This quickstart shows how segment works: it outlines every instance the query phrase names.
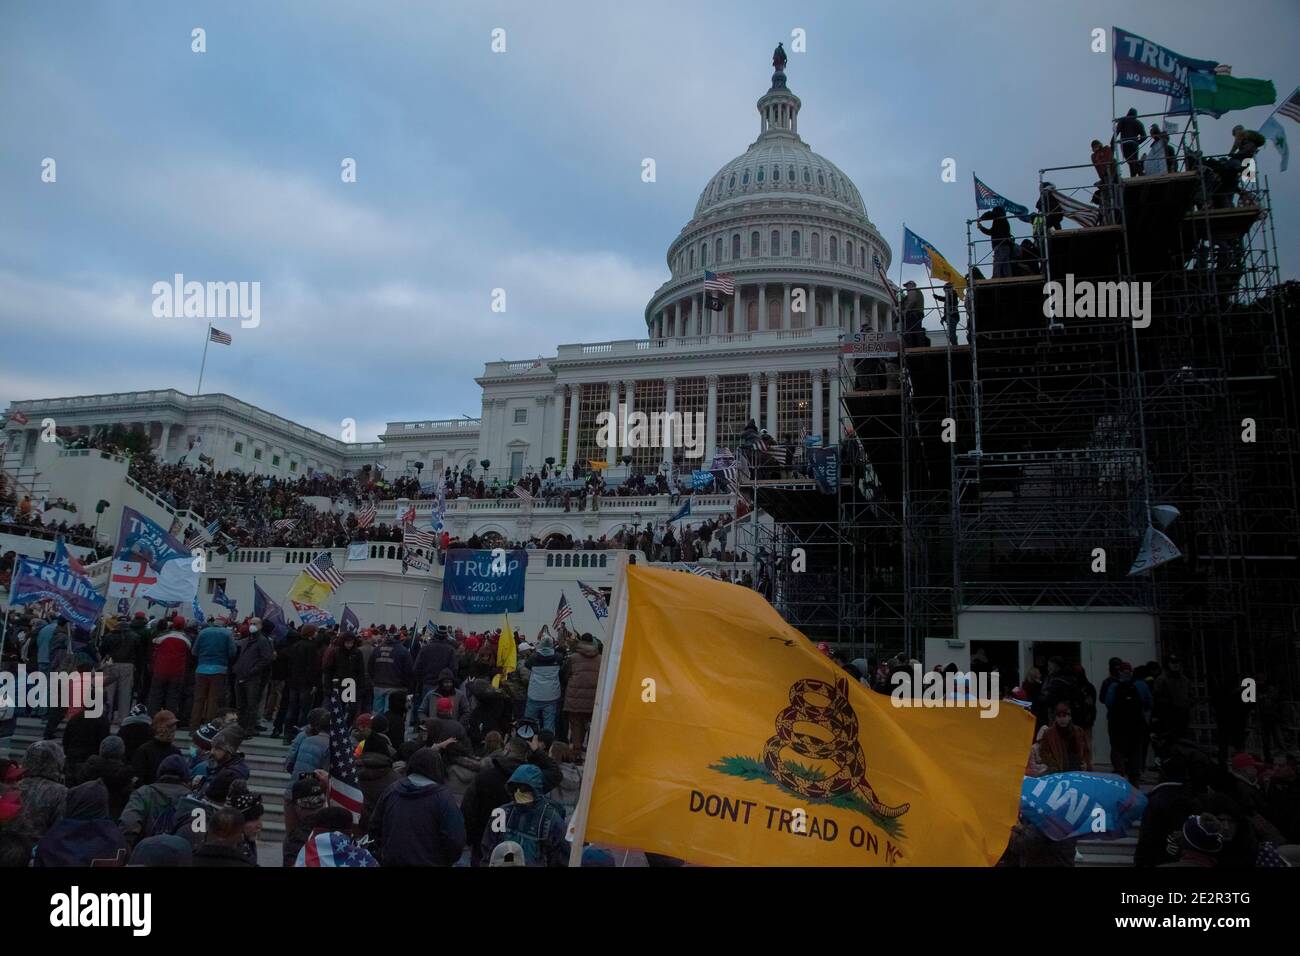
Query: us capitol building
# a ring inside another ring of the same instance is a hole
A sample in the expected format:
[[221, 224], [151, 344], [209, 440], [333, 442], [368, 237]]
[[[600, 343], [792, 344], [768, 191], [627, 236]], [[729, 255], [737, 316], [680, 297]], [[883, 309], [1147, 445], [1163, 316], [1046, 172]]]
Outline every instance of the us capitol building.
[[[170, 390], [17, 401], [9, 407], [4, 466], [11, 472], [31, 471], [44, 419], [55, 418], [61, 433], [91, 434], [120, 423], [147, 432], [160, 458], [171, 463], [192, 452], [195, 439], [217, 470], [236, 469], [294, 479], [314, 471], [335, 474], [381, 464], [387, 475], [412, 474], [418, 461], [426, 478], [488, 459], [492, 476], [518, 476], [551, 460], [559, 468], [615, 456], [596, 443], [597, 415], [626, 403], [629, 412], [705, 414], [704, 459], [677, 459], [680, 469], [707, 467], [717, 447], [735, 447], [749, 418], [778, 438], [840, 438], [839, 381], [840, 335], [889, 329], [888, 292], [877, 278], [874, 255], [887, 273], [891, 251], [869, 218], [859, 190], [838, 167], [812, 150], [799, 135], [800, 99], [787, 87], [784, 52], [778, 47], [770, 88], [757, 100], [758, 137], [743, 153], [722, 166], [705, 184], [690, 219], [666, 250], [670, 275], [644, 308], [644, 337], [560, 346], [549, 359], [488, 363], [477, 381], [483, 390], [480, 419], [389, 422], [379, 442], [347, 443], [223, 394], [190, 395]], [[617, 458], [631, 456], [631, 467], [651, 474], [671, 464], [681, 448], [619, 448]], [[704, 308], [704, 270], [734, 276], [735, 290], [719, 313]], [[796, 310], [801, 288], [807, 309]], [[478, 531], [473, 520], [456, 530]]]

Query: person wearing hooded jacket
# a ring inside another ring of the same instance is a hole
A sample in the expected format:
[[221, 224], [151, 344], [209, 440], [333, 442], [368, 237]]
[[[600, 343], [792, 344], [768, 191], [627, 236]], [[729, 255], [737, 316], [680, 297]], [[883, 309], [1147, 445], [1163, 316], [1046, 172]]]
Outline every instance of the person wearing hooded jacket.
[[103, 781], [109, 793], [111, 816], [120, 816], [131, 794], [134, 774], [124, 758], [125, 746], [121, 738], [116, 735], [109, 735], [101, 741], [97, 753], [89, 758], [82, 766], [78, 782], [88, 782], [95, 779]]
[[414, 753], [407, 765], [407, 777], [392, 785], [379, 799], [369, 820], [369, 833], [374, 840], [382, 866], [453, 866], [457, 861], [467, 843], [464, 819], [450, 792], [442, 782], [443, 775], [442, 760], [432, 748], [423, 748]]
[[233, 669], [240, 724], [247, 736], [256, 736], [259, 731], [259, 718], [262, 695], [269, 680], [271, 666], [275, 657], [274, 645], [267, 634], [262, 630], [260, 619], [254, 618], [249, 621], [249, 635], [240, 643]]
[[38, 867], [120, 867], [126, 864], [128, 856], [126, 840], [109, 814], [109, 797], [107, 789], [101, 781], [95, 779], [68, 790], [64, 815], [51, 825], [37, 843], [32, 864]]
[[563, 775], [557, 763], [548, 756], [532, 724], [522, 724], [508, 740], [503, 753], [484, 758], [479, 772], [467, 788], [461, 804], [472, 855], [472, 865], [480, 865], [483, 836], [491, 820], [492, 811], [510, 801], [507, 783], [518, 768], [526, 764], [536, 765], [542, 776], [541, 793], [548, 793], [562, 782]]
[[373, 690], [373, 701], [372, 714], [386, 714], [388, 710], [388, 699], [391, 694], [409, 687], [412, 679], [411, 655], [396, 634], [390, 633], [385, 636], [372, 653], [367, 664], [367, 675]]
[[179, 713], [192, 644], [184, 630], [185, 620], [176, 615], [171, 621], [172, 629], [153, 638], [150, 662], [150, 683], [148, 695], [148, 710], [152, 715], [163, 709], [174, 713]]
[[442, 672], [455, 667], [456, 658], [454, 646], [439, 634], [423, 644], [415, 658], [412, 669], [412, 681], [418, 700], [422, 701], [427, 693], [441, 680]]
[[312, 774], [317, 770], [329, 770], [331, 762], [329, 728], [330, 712], [324, 708], [317, 708], [308, 714], [306, 726], [297, 734], [284, 761], [284, 769], [290, 773], [290, 781], [284, 792], [285, 808], [285, 831], [291, 831], [297, 826], [296, 809], [293, 804], [292, 787], [302, 774]]
[[160, 828], [164, 817], [189, 791], [186, 779], [188, 768], [185, 758], [179, 755], [173, 755], [166, 758], [160, 763], [155, 782], [137, 788], [131, 795], [118, 819], [118, 826], [129, 847], [134, 847], [140, 839], [164, 833], [170, 828]]
[[345, 705], [350, 723], [358, 714], [358, 703], [362, 699], [366, 680], [366, 665], [355, 634], [350, 632], [344, 632], [337, 635], [324, 653], [322, 664], [323, 701], [329, 701], [334, 681], [353, 681], [355, 693]]
[[586, 733], [594, 708], [596, 691], [601, 665], [601, 652], [595, 638], [590, 634], [583, 634], [576, 648], [576, 652], [567, 659], [564, 669], [567, 673], [564, 697], [564, 710], [568, 718], [570, 744], [579, 752], [583, 749]]
[[41, 837], [64, 813], [68, 789], [64, 783], [63, 773], [65, 758], [62, 746], [56, 741], [41, 740], [29, 745], [23, 760], [23, 775], [18, 784], [18, 789], [21, 799], [21, 810], [14, 823], [15, 828], [24, 831], [37, 838]]
[[515, 842], [523, 849], [525, 865], [535, 867], [558, 867], [567, 865], [569, 854], [564, 813], [561, 807], [544, 796], [542, 771], [534, 764], [522, 764], [512, 773], [506, 785], [512, 799], [500, 808], [504, 810], [503, 827], [487, 827], [481, 841], [481, 858], [491, 859], [493, 851], [498, 844], [507, 841]]

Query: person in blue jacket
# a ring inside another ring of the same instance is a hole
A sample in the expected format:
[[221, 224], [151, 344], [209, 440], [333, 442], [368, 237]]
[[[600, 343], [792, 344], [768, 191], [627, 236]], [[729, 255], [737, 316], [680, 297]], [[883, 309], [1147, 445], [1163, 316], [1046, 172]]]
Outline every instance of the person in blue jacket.
[[440, 755], [435, 749], [425, 747], [415, 752], [408, 761], [406, 778], [395, 783], [379, 798], [370, 819], [369, 832], [375, 843], [382, 866], [453, 866], [460, 857], [466, 844], [464, 819], [452, 793], [444, 784], [445, 774]]
[[567, 865], [569, 854], [564, 813], [560, 805], [546, 798], [543, 793], [544, 781], [541, 769], [533, 764], [521, 764], [506, 783], [513, 800], [497, 811], [504, 811], [503, 826], [488, 826], [485, 830], [482, 843], [482, 857], [489, 860], [496, 846], [503, 841], [513, 841], [523, 848], [525, 865], [535, 867], [558, 867]]

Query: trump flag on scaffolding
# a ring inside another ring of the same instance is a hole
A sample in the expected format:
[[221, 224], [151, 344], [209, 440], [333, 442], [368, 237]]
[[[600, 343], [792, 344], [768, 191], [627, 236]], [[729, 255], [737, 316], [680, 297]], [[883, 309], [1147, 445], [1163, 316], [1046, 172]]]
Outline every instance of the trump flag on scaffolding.
[[992, 717], [973, 707], [894, 707], [891, 697], [867, 690], [834, 665], [755, 592], [738, 586], [662, 569], [629, 566], [615, 591], [612, 632], [594, 718], [600, 744], [576, 814], [574, 842], [583, 839], [645, 849], [709, 865], [869, 866], [990, 866], [1003, 854], [1017, 817], [1026, 758], [1032, 742], [1034, 717], [1016, 707], [1000, 707]]

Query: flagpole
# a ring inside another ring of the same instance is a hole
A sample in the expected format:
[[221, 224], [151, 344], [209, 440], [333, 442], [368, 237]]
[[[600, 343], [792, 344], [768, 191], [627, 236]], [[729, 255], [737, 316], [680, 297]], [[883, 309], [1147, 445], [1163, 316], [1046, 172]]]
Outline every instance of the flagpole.
[[589, 732], [589, 743], [584, 764], [580, 794], [572, 820], [571, 845], [569, 867], [580, 867], [591, 801], [604, 726], [607, 721], [612, 685], [617, 676], [627, 618], [626, 582], [628, 562], [627, 552], [616, 556], [616, 576], [609, 606], [613, 630], [607, 633], [608, 645], [603, 651]]
[[196, 392], [196, 396], [201, 394], [201, 388], [206, 362], [206, 356], [211, 338], [211, 323], [208, 323], [207, 330], [205, 334], [205, 342], [198, 382], [198, 386]]

